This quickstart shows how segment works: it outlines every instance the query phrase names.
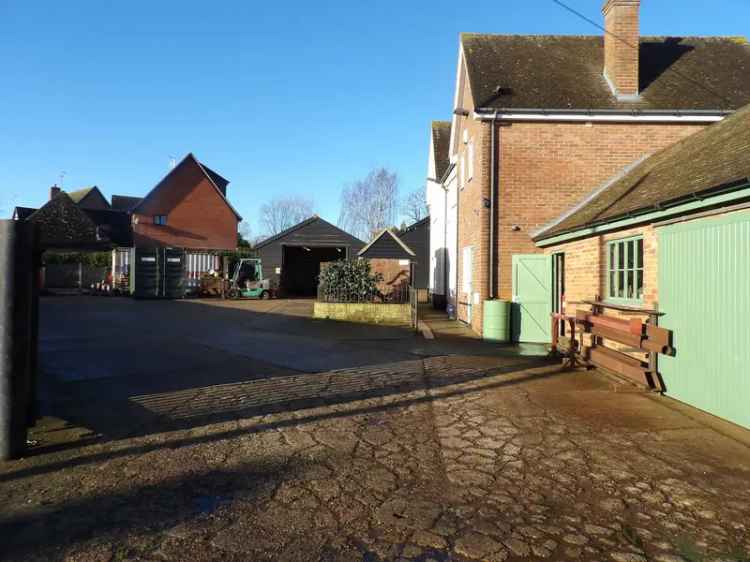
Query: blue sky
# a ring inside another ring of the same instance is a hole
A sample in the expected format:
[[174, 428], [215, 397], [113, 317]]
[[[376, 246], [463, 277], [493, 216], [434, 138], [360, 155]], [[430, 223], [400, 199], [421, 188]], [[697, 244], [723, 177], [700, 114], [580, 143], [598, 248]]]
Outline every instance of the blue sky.
[[[595, 34], [599, 31], [547, 0], [449, 2], [445, 1], [201, 2], [113, 2], [0, 1], [0, 215], [7, 216], [14, 205], [40, 206], [63, 170], [65, 189], [95, 184], [109, 195], [144, 195], [167, 171], [170, 155], [180, 159], [189, 151], [230, 180], [229, 196], [238, 211], [250, 220], [254, 234], [258, 234], [258, 207], [273, 196], [294, 193], [312, 197], [321, 216], [334, 222], [338, 219], [340, 187], [381, 165], [399, 173], [402, 194], [425, 183], [429, 121], [450, 117], [459, 32]], [[642, 34], [746, 35], [750, 4], [747, 0], [682, 0], [674, 11], [675, 1], [642, 0]], [[567, 0], [571, 6], [600, 22], [601, 0]]]

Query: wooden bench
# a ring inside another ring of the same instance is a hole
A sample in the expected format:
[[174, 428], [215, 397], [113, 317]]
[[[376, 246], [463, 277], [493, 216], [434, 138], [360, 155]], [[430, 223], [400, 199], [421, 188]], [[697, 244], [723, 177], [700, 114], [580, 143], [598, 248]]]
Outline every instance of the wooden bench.
[[[558, 313], [552, 315], [553, 352], [557, 352], [563, 343], [568, 343], [563, 364], [571, 368], [578, 366], [600, 367], [626, 377], [639, 385], [662, 392], [666, 389], [658, 370], [658, 354], [674, 355], [672, 332], [658, 326], [659, 311], [654, 310], [606, 303], [596, 300], [570, 304], [589, 305], [590, 310], [577, 309], [575, 316]], [[619, 349], [607, 346], [610, 341], [619, 344]], [[644, 360], [634, 356], [629, 353], [643, 353]], [[616, 311], [619, 316], [607, 315], [605, 311]], [[636, 315], [641, 318], [623, 318], [623, 316]], [[570, 326], [565, 330], [561, 330], [561, 323]], [[585, 344], [585, 337], [588, 333], [590, 341]], [[561, 332], [571, 335], [567, 339]]]

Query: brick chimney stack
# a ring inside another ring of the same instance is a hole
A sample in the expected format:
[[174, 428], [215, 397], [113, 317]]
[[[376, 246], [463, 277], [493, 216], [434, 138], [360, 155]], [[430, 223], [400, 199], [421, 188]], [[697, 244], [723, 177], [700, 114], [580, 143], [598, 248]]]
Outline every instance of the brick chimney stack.
[[56, 184], [51, 187], [50, 186], [49, 199], [51, 200], [55, 198], [61, 191], [61, 188], [59, 187]]
[[640, 37], [639, 22], [640, 0], [606, 0], [602, 9], [605, 21], [604, 52], [604, 74], [618, 99], [622, 100], [635, 99], [639, 94], [639, 41]]

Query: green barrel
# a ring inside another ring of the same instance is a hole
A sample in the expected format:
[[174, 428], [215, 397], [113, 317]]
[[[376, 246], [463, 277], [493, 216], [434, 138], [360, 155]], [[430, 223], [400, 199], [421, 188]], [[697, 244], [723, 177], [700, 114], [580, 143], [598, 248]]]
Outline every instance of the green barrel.
[[483, 338], [486, 340], [500, 342], [506, 342], [510, 341], [510, 313], [511, 309], [509, 301], [499, 300], [486, 300], [483, 304]]

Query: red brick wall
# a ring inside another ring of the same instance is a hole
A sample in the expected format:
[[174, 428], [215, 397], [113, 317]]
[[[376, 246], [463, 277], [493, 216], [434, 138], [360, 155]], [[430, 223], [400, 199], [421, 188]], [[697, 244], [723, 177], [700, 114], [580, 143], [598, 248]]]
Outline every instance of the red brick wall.
[[[189, 158], [172, 172], [138, 210], [134, 217], [138, 222], [133, 227], [135, 245], [151, 245], [214, 249], [236, 249], [238, 219], [202, 171]], [[155, 225], [152, 218], [156, 215], [167, 215], [167, 225]]]
[[[596, 236], [544, 248], [544, 254], [565, 253], [565, 296], [568, 303], [606, 297], [607, 276], [607, 242], [639, 235], [644, 237], [644, 284], [643, 307], [654, 308], [658, 306], [658, 260], [657, 235], [654, 226], [647, 225]], [[565, 312], [574, 313], [576, 306], [570, 303]]]
[[[465, 120], [464, 126], [468, 132], [468, 140], [474, 144], [474, 170], [473, 177], [462, 184], [463, 173], [460, 167], [467, 165], [468, 152], [467, 145], [463, 143], [463, 133], [460, 138], [459, 147], [459, 154], [462, 158], [458, 165], [458, 215], [457, 282], [457, 317], [466, 323], [469, 318], [468, 306], [471, 306], [471, 327], [480, 333], [482, 324], [482, 303], [488, 296], [487, 271], [488, 273], [489, 210], [483, 202], [489, 197], [490, 173], [490, 125], [471, 120]], [[464, 289], [463, 263], [464, 249], [470, 245], [473, 249], [472, 292], [468, 294]], [[476, 292], [479, 296], [478, 302], [473, 298]]]
[[[535, 253], [539, 251], [531, 240], [531, 234], [580, 201], [586, 195], [638, 158], [667, 146], [703, 128], [703, 125], [576, 123], [515, 123], [510, 126], [500, 128], [500, 144], [498, 148], [500, 165], [500, 204], [498, 229], [499, 285], [499, 298], [512, 299], [512, 269], [511, 258], [512, 254]], [[513, 231], [515, 225], [521, 229]]]
[[[606, 301], [607, 279], [607, 242], [639, 235], [643, 235], [644, 247], [644, 289], [642, 308], [658, 309], [658, 236], [655, 228], [649, 224], [639, 227], [608, 233], [550, 247], [544, 249], [546, 254], [561, 253], [565, 254], [564, 273], [566, 307], [564, 312], [574, 315], [577, 308], [590, 309], [589, 305], [577, 305], [573, 303], [599, 298]], [[633, 314], [623, 315], [614, 310], [609, 309], [604, 312], [608, 316], [634, 318]], [[604, 345], [616, 349], [623, 349], [623, 345], [607, 340]], [[643, 361], [645, 354], [637, 353], [629, 353]], [[585, 339], [585, 345], [590, 345], [590, 337]], [[643, 315], [642, 320], [648, 318]]]
[[[589, 123], [546, 123], [515, 123], [498, 125], [497, 154], [499, 164], [496, 266], [497, 297], [508, 300], [512, 298], [512, 255], [541, 252], [530, 239], [532, 233], [558, 216], [619, 171], [640, 157], [665, 147], [701, 129], [704, 125]], [[489, 198], [490, 172], [490, 125], [467, 119], [464, 124], [475, 143], [475, 177], [459, 190], [458, 251], [457, 262], [459, 302], [466, 303], [469, 296], [463, 292], [462, 249], [468, 245], [474, 246], [473, 290], [479, 294], [480, 303], [473, 306], [471, 323], [474, 330], [481, 333], [482, 302], [488, 295], [487, 273], [488, 261], [488, 224], [489, 210], [484, 207], [484, 199]], [[466, 305], [458, 305], [458, 319], [466, 320]], [[460, 143], [459, 151], [464, 150], [464, 144]]]
[[410, 281], [410, 264], [401, 265], [399, 259], [374, 258], [369, 260], [372, 273], [380, 273], [383, 277], [383, 281], [378, 284], [378, 289], [384, 294], [390, 293], [397, 288], [403, 291], [403, 287], [408, 285]]

